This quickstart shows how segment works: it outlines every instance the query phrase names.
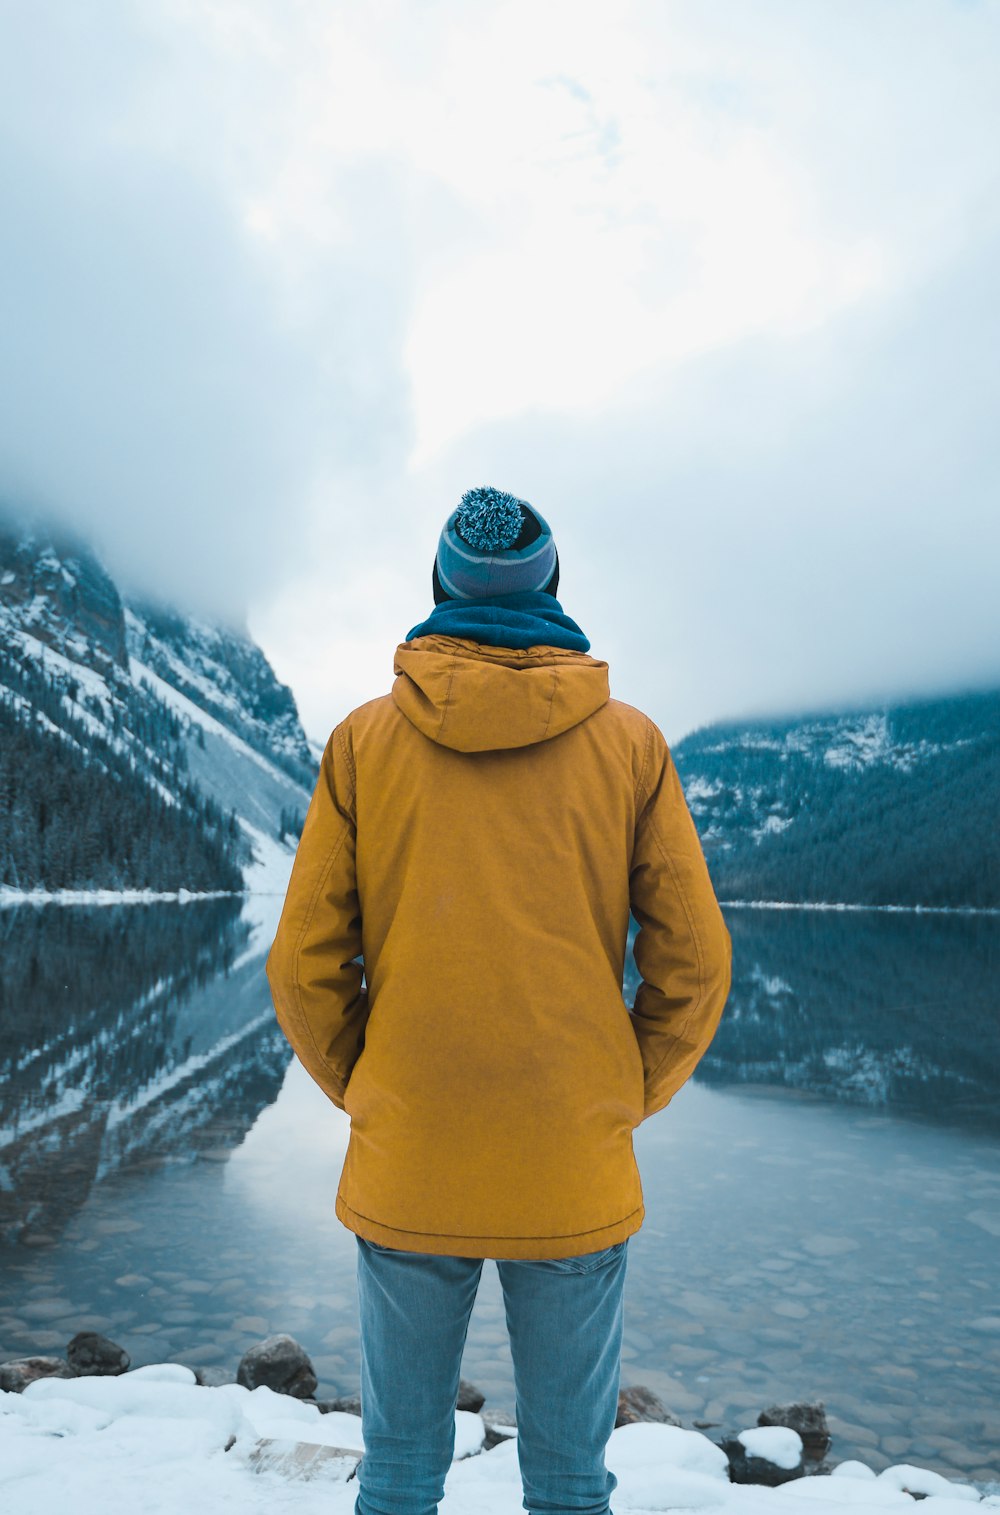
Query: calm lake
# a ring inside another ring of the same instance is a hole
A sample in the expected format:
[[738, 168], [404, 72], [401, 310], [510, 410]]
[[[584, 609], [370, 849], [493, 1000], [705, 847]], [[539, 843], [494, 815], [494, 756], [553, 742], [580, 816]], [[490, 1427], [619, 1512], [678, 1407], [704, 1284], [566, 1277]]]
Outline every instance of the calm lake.
[[[734, 983], [722, 1027], [692, 1082], [634, 1136], [648, 1214], [629, 1247], [623, 1384], [648, 1384], [680, 1418], [739, 1430], [770, 1403], [822, 1398], [834, 1433], [833, 1460], [857, 1456], [874, 1468], [909, 1460], [953, 1476], [1000, 1478], [1000, 920], [994, 917], [726, 909], [734, 944]], [[333, 1203], [350, 1124], [295, 1063], [275, 1021], [263, 966], [282, 900], [256, 898], [107, 908], [18, 906], [0, 913], [0, 1357], [61, 1351], [78, 1329], [100, 1329], [127, 1348], [134, 1365], [170, 1360], [234, 1370], [243, 1351], [267, 1333], [290, 1332], [310, 1351], [324, 1398], [358, 1391], [354, 1237], [334, 1218]], [[496, 1407], [513, 1408], [513, 1378], [496, 1267], [486, 1262], [462, 1369]]]

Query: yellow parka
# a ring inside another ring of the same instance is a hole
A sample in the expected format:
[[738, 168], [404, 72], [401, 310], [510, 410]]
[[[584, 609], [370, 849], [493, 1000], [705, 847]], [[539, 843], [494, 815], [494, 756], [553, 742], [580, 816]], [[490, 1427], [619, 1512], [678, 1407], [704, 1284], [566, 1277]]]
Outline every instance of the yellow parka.
[[[548, 1258], [582, 1254], [614, 1245], [639, 1230], [645, 1213], [631, 1131], [665, 1106], [693, 1071], [716, 1031], [730, 986], [731, 944], [667, 742], [646, 714], [609, 696], [608, 664], [585, 654], [543, 645], [516, 651], [435, 633], [398, 646], [392, 692], [358, 707], [335, 728], [326, 746], [266, 969], [279, 1023], [301, 1062], [333, 1103], [351, 1115], [351, 1133], [334, 1209], [345, 1226], [368, 1240], [404, 1250], [484, 1258]], [[642, 983], [630, 1012], [621, 995], [630, 908], [640, 926], [634, 953]]]

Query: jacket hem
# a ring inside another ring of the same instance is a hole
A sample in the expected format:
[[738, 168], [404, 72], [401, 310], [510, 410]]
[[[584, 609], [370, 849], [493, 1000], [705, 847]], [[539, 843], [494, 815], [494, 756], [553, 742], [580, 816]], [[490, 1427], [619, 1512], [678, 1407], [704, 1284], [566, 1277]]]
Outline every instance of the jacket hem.
[[560, 1235], [494, 1236], [469, 1236], [406, 1230], [383, 1224], [354, 1210], [338, 1192], [335, 1204], [336, 1217], [350, 1230], [363, 1239], [402, 1251], [491, 1259], [547, 1259], [581, 1255], [615, 1245], [637, 1232], [642, 1226], [645, 1212], [643, 1203], [625, 1216], [606, 1225], [585, 1231]]

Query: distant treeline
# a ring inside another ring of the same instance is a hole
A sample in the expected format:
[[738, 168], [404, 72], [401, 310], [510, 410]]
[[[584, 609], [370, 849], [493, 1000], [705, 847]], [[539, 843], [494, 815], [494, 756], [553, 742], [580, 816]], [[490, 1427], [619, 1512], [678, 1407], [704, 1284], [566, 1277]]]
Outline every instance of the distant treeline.
[[[0, 646], [0, 721], [0, 884], [22, 889], [73, 889], [240, 890], [244, 885], [238, 862], [246, 846], [237, 818], [197, 790], [182, 773], [185, 762], [174, 715], [161, 705], [111, 705], [110, 741], [66, 708], [66, 694], [87, 705], [75, 680], [57, 680]], [[102, 706], [94, 713], [104, 726], [109, 716]], [[135, 762], [134, 747], [142, 751], [143, 769]]]
[[[716, 890], [725, 899], [1000, 908], [1000, 693], [967, 696], [887, 712], [892, 742], [910, 745], [915, 755], [910, 769], [878, 760], [861, 767], [831, 766], [816, 752], [741, 743], [731, 728], [708, 728], [677, 745], [677, 767], [686, 789], [696, 780], [719, 785], [719, 792], [694, 806]], [[753, 833], [769, 814], [792, 823], [756, 838]], [[788, 726], [774, 729], [778, 739], [788, 734]], [[753, 815], [748, 812], [747, 796], [753, 796]]]

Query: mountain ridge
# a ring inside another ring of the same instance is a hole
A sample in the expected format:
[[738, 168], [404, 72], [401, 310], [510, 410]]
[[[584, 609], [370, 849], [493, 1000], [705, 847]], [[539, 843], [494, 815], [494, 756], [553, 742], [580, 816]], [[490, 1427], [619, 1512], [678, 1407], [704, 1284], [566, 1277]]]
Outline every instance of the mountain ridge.
[[319, 769], [315, 753], [301, 726], [291, 689], [277, 679], [261, 649], [245, 634], [140, 596], [123, 595], [88, 544], [60, 528], [22, 520], [8, 511], [0, 519], [0, 810], [5, 823], [0, 844], [0, 892], [53, 892], [67, 888], [241, 893], [247, 886], [284, 888], [297, 834]]
[[[304, 733], [291, 689], [280, 681], [249, 633], [158, 602], [147, 593], [122, 593], [87, 543], [63, 530], [8, 518], [0, 511], [0, 814], [0, 893], [92, 889], [216, 892], [247, 888], [284, 890], [299, 829], [315, 783], [322, 746]], [[735, 903], [994, 909], [1000, 907], [1000, 845], [996, 816], [1000, 779], [1000, 688], [977, 685], [952, 693], [707, 723], [671, 747], [718, 895]]]
[[924, 696], [894, 703], [743, 721], [729, 720], [702, 726], [675, 745], [672, 751], [718, 894], [733, 901], [996, 908], [1000, 905], [1000, 844], [997, 833], [997, 797], [1000, 792], [1000, 688], [974, 686], [950, 695]]

